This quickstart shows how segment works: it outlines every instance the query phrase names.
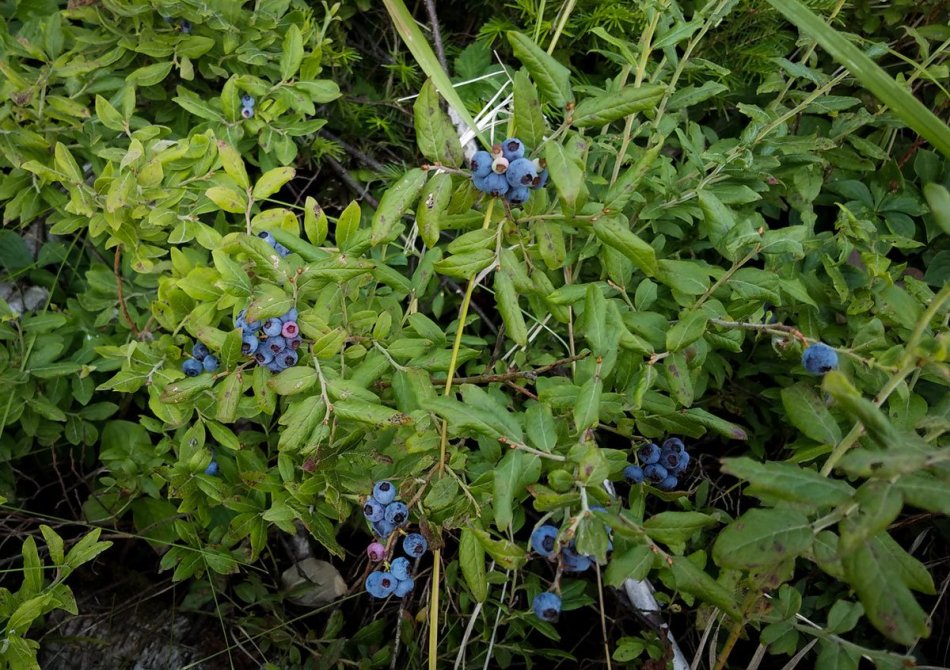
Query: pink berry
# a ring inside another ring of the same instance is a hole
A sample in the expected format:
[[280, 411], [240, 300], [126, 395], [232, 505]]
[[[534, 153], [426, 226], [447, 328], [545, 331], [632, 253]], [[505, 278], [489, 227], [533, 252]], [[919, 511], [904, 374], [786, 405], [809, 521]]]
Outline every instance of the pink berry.
[[385, 548], [380, 542], [374, 542], [367, 547], [367, 554], [371, 562], [377, 562], [382, 561], [385, 555]]
[[288, 321], [283, 324], [281, 334], [286, 338], [292, 338], [296, 337], [299, 333], [299, 329], [297, 323], [294, 321]]

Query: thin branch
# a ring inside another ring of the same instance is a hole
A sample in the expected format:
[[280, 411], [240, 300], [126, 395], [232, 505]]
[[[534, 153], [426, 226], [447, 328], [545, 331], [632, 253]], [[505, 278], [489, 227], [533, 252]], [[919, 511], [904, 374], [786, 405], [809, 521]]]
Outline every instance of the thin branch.
[[369, 193], [369, 189], [353, 177], [343, 165], [330, 156], [324, 156], [324, 159], [334, 172], [336, 172], [340, 178], [353, 192], [357, 194], [358, 198], [366, 201], [374, 208], [378, 208], [379, 203], [377, 199]]
[[136, 325], [129, 314], [124, 297], [123, 280], [121, 274], [121, 244], [116, 247], [114, 258], [114, 270], [117, 286], [117, 295], [120, 309], [129, 326], [131, 331], [137, 339], [140, 333]]
[[434, 0], [424, 0], [424, 4], [429, 18], [436, 55], [444, 71], [448, 74], [449, 70], [442, 40], [441, 33]]

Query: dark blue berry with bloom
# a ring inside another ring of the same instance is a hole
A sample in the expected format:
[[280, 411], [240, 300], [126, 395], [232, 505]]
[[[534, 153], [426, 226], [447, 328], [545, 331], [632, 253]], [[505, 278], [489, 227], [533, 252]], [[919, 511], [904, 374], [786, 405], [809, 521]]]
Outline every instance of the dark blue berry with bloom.
[[536, 616], [541, 619], [548, 622], [555, 622], [558, 620], [562, 604], [560, 596], [552, 592], [543, 592], [534, 597], [532, 608]]
[[529, 187], [523, 186], [511, 187], [506, 198], [511, 205], [521, 205], [525, 203], [530, 196], [530, 191]]
[[185, 374], [190, 377], [195, 377], [203, 371], [203, 367], [201, 362], [193, 358], [189, 358], [183, 362], [182, 369]]
[[276, 316], [268, 319], [263, 323], [262, 330], [265, 335], [269, 337], [279, 336], [282, 329], [282, 322]]
[[510, 162], [514, 161], [521, 158], [525, 155], [525, 145], [519, 138], [507, 138], [501, 143], [502, 155]]
[[386, 506], [385, 515], [385, 520], [390, 523], [398, 527], [407, 522], [409, 514], [408, 507], [400, 501], [395, 501]]
[[669, 475], [661, 481], [655, 486], [660, 489], [666, 491], [671, 491], [675, 490], [678, 484], [678, 478], [674, 475]]
[[395, 498], [397, 493], [396, 487], [389, 481], [384, 480], [376, 483], [373, 489], [372, 495], [375, 500], [385, 506], [392, 502]]
[[655, 443], [650, 443], [640, 448], [638, 452], [638, 457], [640, 464], [644, 466], [658, 463], [661, 456], [661, 449]]
[[414, 581], [411, 577], [398, 582], [394, 590], [394, 594], [396, 597], [403, 598], [405, 597], [414, 590]]
[[838, 354], [833, 348], [821, 342], [818, 342], [806, 348], [803, 353], [802, 358], [802, 365], [810, 374], [824, 374], [838, 367]]
[[403, 541], [403, 549], [407, 555], [417, 558], [425, 554], [428, 549], [428, 544], [425, 538], [420, 533], [409, 533]]
[[213, 459], [206, 468], [204, 472], [210, 476], [216, 476], [219, 471], [219, 467], [218, 463]]
[[550, 557], [553, 553], [556, 543], [558, 529], [552, 525], [546, 524], [536, 528], [532, 533], [530, 539], [530, 543], [533, 550], [540, 555], [546, 558]]
[[374, 499], [370, 497], [364, 505], [363, 510], [364, 516], [371, 522], [377, 522], [383, 520], [385, 513], [385, 506]]
[[471, 168], [473, 176], [483, 178], [492, 172], [492, 155], [486, 151], [477, 151], [471, 159]]
[[383, 599], [394, 593], [397, 581], [389, 572], [374, 571], [366, 579], [365, 584], [365, 588], [368, 593], [375, 598]]
[[213, 355], [209, 354], [202, 359], [202, 364], [205, 371], [210, 372], [214, 372], [218, 369], [219, 365], [219, 360]]
[[206, 345], [200, 342], [196, 342], [192, 348], [192, 357], [197, 360], [202, 361], [210, 352]]
[[525, 158], [520, 158], [511, 162], [506, 173], [506, 178], [512, 187], [524, 186], [525, 187], [530, 187], [537, 176], [537, 172], [533, 161]]
[[392, 560], [390, 567], [390, 573], [400, 582], [411, 578], [411, 565], [408, 559], [404, 557], [399, 557]]
[[589, 556], [578, 554], [572, 541], [569, 545], [564, 547], [561, 552], [561, 557], [565, 572], [583, 572], [590, 568], [592, 562]]
[[379, 537], [384, 538], [388, 537], [395, 529], [395, 525], [383, 519], [384, 520], [378, 521], [373, 523], [373, 530]]
[[644, 478], [644, 474], [642, 468], [636, 465], [627, 465], [623, 472], [625, 478], [630, 482], [634, 484], [639, 484], [643, 482]]
[[657, 463], [653, 463], [644, 467], [644, 474], [646, 478], [655, 483], [658, 483], [664, 480], [669, 474], [665, 467]]

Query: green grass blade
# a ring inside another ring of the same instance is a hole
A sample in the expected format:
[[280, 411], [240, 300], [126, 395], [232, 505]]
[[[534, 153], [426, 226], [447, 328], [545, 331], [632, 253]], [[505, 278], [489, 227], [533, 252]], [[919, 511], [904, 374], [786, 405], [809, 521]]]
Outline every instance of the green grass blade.
[[488, 146], [485, 140], [452, 84], [447, 74], [442, 68], [437, 57], [416, 23], [403, 0], [383, 0], [385, 6], [397, 31], [423, 71], [431, 80], [437, 91], [456, 112], [476, 133], [483, 146]]
[[767, 0], [771, 5], [810, 38], [819, 43], [828, 53], [896, 114], [912, 129], [927, 140], [946, 156], [950, 158], [950, 127], [931, 112], [908, 91], [899, 84], [845, 37], [827, 24], [798, 0]]

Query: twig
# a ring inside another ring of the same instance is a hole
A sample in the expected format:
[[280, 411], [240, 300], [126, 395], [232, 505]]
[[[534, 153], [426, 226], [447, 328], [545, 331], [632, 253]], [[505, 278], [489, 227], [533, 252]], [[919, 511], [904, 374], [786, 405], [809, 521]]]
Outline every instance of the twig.
[[494, 374], [487, 374], [456, 378], [454, 383], [459, 384], [467, 383], [475, 384], [501, 383], [522, 378], [527, 378], [532, 380], [539, 376], [554, 369], [586, 358], [590, 352], [584, 352], [584, 353], [559, 359], [541, 367], [529, 370], [513, 370], [506, 373]]
[[567, 460], [563, 455], [553, 454], [536, 449], [515, 440], [502, 436], [498, 438], [499, 442], [511, 448], [516, 449], [551, 460], [563, 462]]
[[338, 175], [343, 182], [361, 199], [365, 200], [374, 208], [378, 208], [378, 200], [370, 194], [368, 188], [357, 181], [346, 169], [343, 165], [330, 156], [325, 156], [324, 159], [327, 163]]
[[123, 282], [121, 274], [121, 244], [116, 247], [114, 258], [114, 270], [117, 286], [117, 293], [120, 309], [129, 326], [131, 331], [137, 339], [139, 336], [139, 331], [128, 311], [124, 297]]
[[434, 0], [424, 0], [424, 2], [431, 26], [432, 36], [437, 57], [444, 71], [448, 74], [449, 70], [442, 40], [441, 35], [440, 27], [436, 11]]
[[371, 156], [360, 150], [329, 131], [323, 129], [318, 132], [322, 136], [341, 146], [349, 154], [377, 172], [382, 173], [386, 172], [386, 167], [381, 163]]
[[749, 330], [757, 330], [765, 333], [782, 335], [786, 336], [791, 335], [799, 339], [803, 345], [808, 346], [809, 340], [801, 331], [796, 328], [782, 324], [772, 324], [730, 321], [719, 319], [710, 319], [710, 323], [725, 328], [735, 328]]

